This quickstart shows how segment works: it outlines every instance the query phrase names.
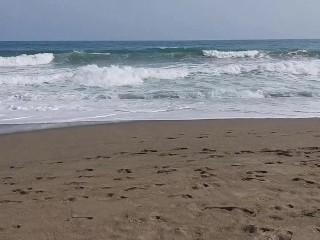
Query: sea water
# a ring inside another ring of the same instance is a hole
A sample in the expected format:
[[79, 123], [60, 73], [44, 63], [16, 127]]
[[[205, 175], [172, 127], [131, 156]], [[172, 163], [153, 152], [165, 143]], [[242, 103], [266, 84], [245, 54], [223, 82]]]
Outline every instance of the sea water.
[[0, 124], [18, 124], [111, 121], [179, 119], [259, 118], [307, 118], [320, 116], [320, 40], [267, 40], [263, 41], [198, 41], [98, 42], [0, 42]]

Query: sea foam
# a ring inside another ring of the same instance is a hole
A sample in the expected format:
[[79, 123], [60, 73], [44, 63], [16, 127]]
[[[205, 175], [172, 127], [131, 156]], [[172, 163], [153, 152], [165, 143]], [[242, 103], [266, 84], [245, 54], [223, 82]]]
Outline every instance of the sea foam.
[[219, 59], [228, 58], [253, 58], [264, 55], [262, 53], [256, 50], [242, 51], [227, 51], [209, 50], [203, 50], [203, 52], [204, 56], [208, 57], [221, 58]]
[[47, 64], [51, 63], [54, 59], [54, 55], [51, 53], [41, 53], [33, 55], [28, 55], [24, 54], [19, 56], [11, 57], [0, 57], [0, 67], [12, 67], [27, 66], [38, 65]]
[[89, 65], [84, 67], [79, 68], [74, 74], [72, 78], [72, 81], [85, 85], [90, 86], [107, 87], [116, 86], [133, 85], [142, 84], [144, 80], [149, 79], [168, 80], [172, 80], [178, 78], [183, 78], [188, 75], [188, 71], [184, 69], [176, 69], [154, 68], [136, 68], [129, 66], [118, 67], [118, 66], [103, 67], [99, 67], [96, 65]]
[[66, 71], [64, 72], [51, 72], [40, 74], [32, 74], [28, 75], [21, 73], [2, 75], [0, 73], [0, 85], [16, 85], [20, 86], [29, 85], [39, 85], [45, 83], [50, 83], [69, 79], [72, 75], [73, 74], [69, 71], [70, 72]]
[[270, 62], [256, 63], [230, 64], [222, 66], [213, 66], [209, 68], [203, 70], [204, 73], [210, 74], [218, 76], [223, 74], [232, 75], [237, 75], [247, 73], [251, 73], [256, 72], [262, 74], [268, 74], [270, 73], [277, 74], [282, 77], [286, 75], [297, 75], [316, 76], [320, 75], [320, 61], [317, 60], [313, 61], [290, 61]]

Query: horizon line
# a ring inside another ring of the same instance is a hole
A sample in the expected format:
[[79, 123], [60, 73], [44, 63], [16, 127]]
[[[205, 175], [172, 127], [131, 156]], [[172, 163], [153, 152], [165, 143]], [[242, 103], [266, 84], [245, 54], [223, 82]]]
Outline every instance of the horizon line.
[[203, 41], [267, 41], [288, 40], [320, 40], [320, 38], [259, 38], [255, 39], [254, 38], [250, 39], [195, 39], [181, 40], [183, 39], [177, 40], [158, 40], [154, 39], [140, 40], [0, 40], [0, 42], [182, 42]]

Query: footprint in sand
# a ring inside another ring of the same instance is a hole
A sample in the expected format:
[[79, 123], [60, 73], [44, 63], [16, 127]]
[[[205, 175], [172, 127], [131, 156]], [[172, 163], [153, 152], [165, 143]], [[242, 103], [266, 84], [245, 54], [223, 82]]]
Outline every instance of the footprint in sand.
[[0, 204], [14, 203], [22, 203], [22, 201], [12, 200], [0, 200]]
[[147, 188], [141, 187], [132, 187], [125, 189], [124, 191], [128, 192], [127, 191], [141, 190], [147, 190]]
[[214, 169], [207, 167], [201, 167], [203, 168], [198, 168], [193, 170], [196, 171], [200, 173], [201, 178], [207, 178], [212, 177], [217, 175], [214, 174], [210, 172], [214, 170]]
[[204, 147], [200, 153], [208, 153], [217, 152], [217, 150], [213, 149], [205, 148]]
[[161, 153], [163, 154], [159, 154], [159, 156], [176, 156], [179, 154], [173, 153]]
[[82, 216], [72, 215], [71, 218], [74, 219], [80, 219], [93, 220], [93, 217], [86, 216]]
[[161, 187], [161, 186], [165, 186], [165, 184], [161, 183], [157, 183], [159, 184], [154, 184], [154, 186]]
[[99, 159], [109, 159], [112, 157], [109, 156], [103, 155], [99, 155], [94, 158]]
[[186, 147], [179, 147], [172, 150], [179, 151], [184, 150], [188, 150], [188, 148]]
[[177, 169], [173, 169], [175, 168], [171, 169], [167, 169], [159, 170], [155, 173], [160, 174], [167, 174], [175, 172], [177, 172]]
[[157, 150], [151, 149], [145, 149], [140, 152], [145, 153], [152, 153], [159, 152]]
[[198, 139], [201, 139], [208, 138], [208, 136], [199, 136]]
[[205, 188], [208, 188], [210, 185], [206, 183], [200, 184], [202, 183], [198, 183], [190, 188], [194, 189], [192, 190], [197, 190]]
[[270, 227], [258, 227], [254, 225], [247, 225], [243, 227], [243, 231], [248, 234], [251, 235], [258, 235], [266, 237], [269, 239], [286, 240], [291, 240], [293, 235], [293, 232], [287, 230], [268, 228]]
[[160, 221], [163, 222], [167, 222], [167, 220], [163, 217], [159, 215], [154, 215], [156, 216], [151, 216], [151, 219], [154, 220]]
[[167, 196], [170, 198], [179, 197], [186, 199], [191, 199], [194, 197], [192, 195], [188, 194], [173, 194], [175, 195], [171, 195]]
[[119, 181], [126, 179], [130, 180], [134, 179], [134, 177], [130, 177], [128, 176], [124, 178], [115, 178], [112, 180]]
[[62, 161], [56, 161], [58, 162], [47, 163], [50, 164], [62, 164], [64, 162]]
[[241, 211], [246, 214], [251, 216], [255, 216], [256, 215], [255, 212], [246, 208], [236, 207], [231, 206], [223, 207], [216, 207], [208, 206], [210, 207], [205, 207], [204, 211], [205, 210], [210, 210], [215, 209], [222, 210], [230, 212], [235, 211]]
[[50, 177], [47, 177], [48, 180], [53, 180], [57, 178], [58, 177], [52, 177], [54, 176]]
[[120, 169], [116, 171], [119, 173], [131, 174], [132, 172], [132, 170], [130, 169]]
[[21, 195], [26, 195], [30, 192], [20, 189], [16, 189], [12, 190], [12, 192], [17, 193]]
[[256, 233], [258, 230], [258, 228], [254, 225], [247, 225], [243, 227], [244, 232], [246, 233], [253, 234], [251, 233]]
[[256, 152], [248, 150], [243, 150], [241, 151], [240, 151], [233, 153], [237, 155], [242, 154], [251, 154]]
[[18, 166], [11, 166], [8, 168], [13, 169], [21, 169], [26, 167]]
[[[259, 170], [255, 171], [251, 171], [245, 172], [250, 176], [242, 178], [242, 181], [248, 181], [257, 180], [262, 182], [267, 181], [264, 178], [268, 172], [264, 170]], [[253, 175], [255, 176], [252, 176]]]
[[320, 218], [320, 209], [316, 209], [314, 210], [308, 211], [306, 210], [302, 211], [302, 215], [307, 217], [316, 218]]
[[292, 181], [299, 182], [300, 181], [304, 182], [309, 185], [317, 185], [317, 183], [313, 181], [307, 180], [302, 178], [296, 177], [298, 178], [293, 178]]

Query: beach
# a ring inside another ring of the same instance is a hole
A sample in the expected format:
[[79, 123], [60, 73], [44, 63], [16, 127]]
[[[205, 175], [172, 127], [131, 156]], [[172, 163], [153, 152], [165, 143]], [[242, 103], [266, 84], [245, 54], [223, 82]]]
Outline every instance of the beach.
[[0, 240], [86, 239], [229, 239], [315, 240], [320, 238], [320, 119], [233, 119], [228, 120], [160, 121], [141, 121], [43, 130], [0, 135]]

